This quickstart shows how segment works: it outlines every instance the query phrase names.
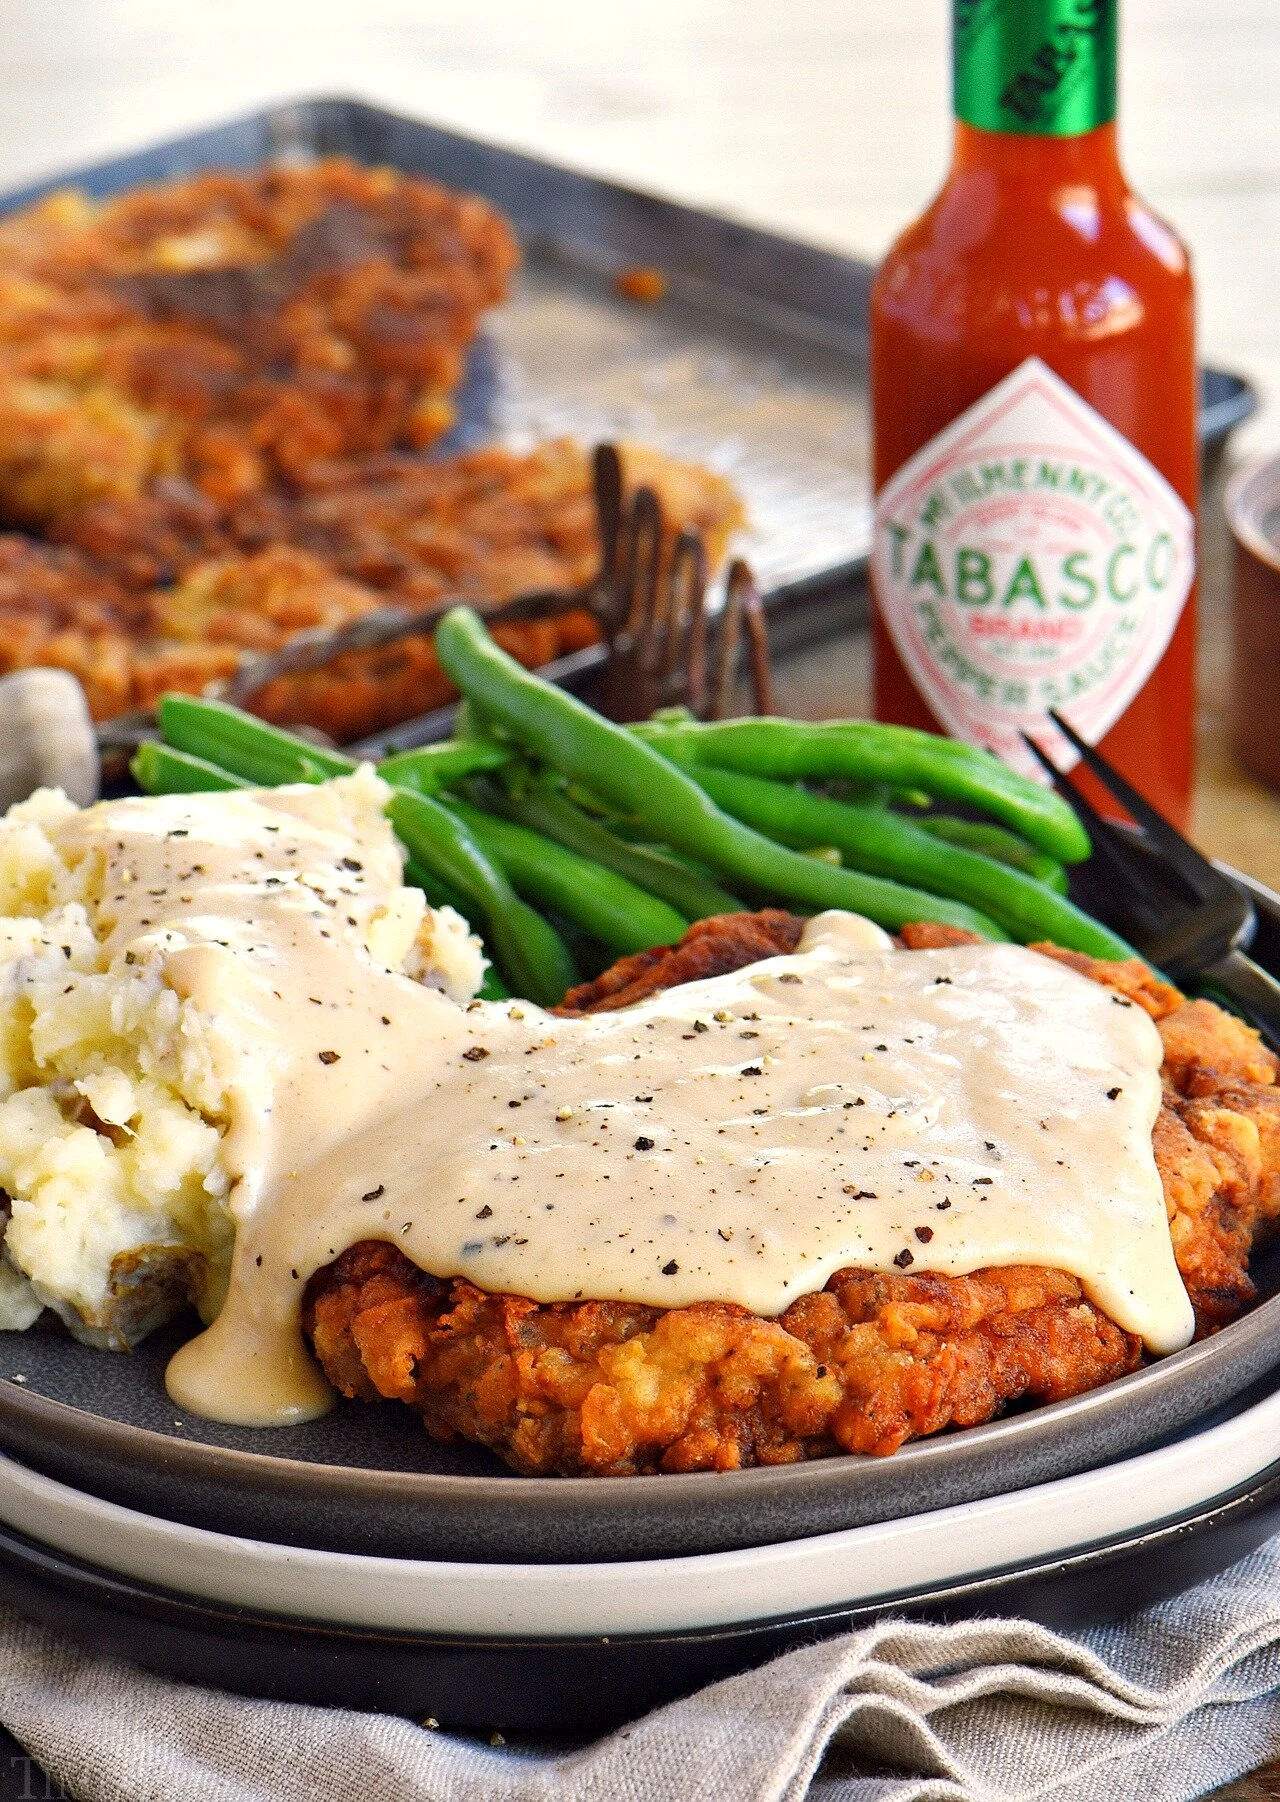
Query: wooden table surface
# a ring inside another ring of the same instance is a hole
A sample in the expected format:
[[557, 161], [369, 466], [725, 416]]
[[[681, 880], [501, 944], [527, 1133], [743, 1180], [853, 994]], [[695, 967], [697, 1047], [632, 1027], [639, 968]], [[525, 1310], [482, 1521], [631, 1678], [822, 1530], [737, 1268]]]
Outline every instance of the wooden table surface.
[[[350, 93], [853, 253], [874, 257], [928, 196], [944, 168], [948, 138], [945, 0], [810, 0], [784, 10], [773, 0], [650, 0], [640, 8], [582, 0], [477, 0], [366, 0], [358, 7], [283, 0], [6, 0], [0, 50], [0, 188], [292, 95]], [[1280, 132], [1275, 131], [1274, 72], [1280, 65], [1280, 4], [1269, 0], [1122, 0], [1122, 136], [1132, 177], [1191, 240], [1200, 276], [1203, 355], [1251, 376], [1265, 392], [1263, 409], [1237, 441], [1237, 453], [1273, 448], [1280, 439], [1280, 411], [1266, 397], [1280, 390]], [[1205, 847], [1280, 888], [1280, 798], [1244, 778], [1229, 754], [1228, 560], [1216, 486], [1204, 508], [1199, 790], [1195, 830]], [[855, 639], [790, 663], [781, 681], [783, 705], [804, 713], [854, 712], [867, 693], [866, 641]], [[1225, 1791], [1236, 1802], [1280, 1797], [1280, 1772]]]

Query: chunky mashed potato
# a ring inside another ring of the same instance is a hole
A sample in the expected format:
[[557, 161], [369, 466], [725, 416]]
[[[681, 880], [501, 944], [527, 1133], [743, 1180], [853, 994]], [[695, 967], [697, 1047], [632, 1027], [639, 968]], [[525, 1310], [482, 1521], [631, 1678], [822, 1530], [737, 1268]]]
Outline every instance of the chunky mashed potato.
[[[237, 1094], [268, 1098], [277, 1073], [249, 1012], [201, 1008], [172, 982], [171, 962], [195, 945], [239, 952], [256, 907], [329, 906], [335, 936], [347, 939], [353, 957], [439, 987], [461, 1002], [476, 993], [485, 967], [478, 942], [453, 910], [428, 910], [420, 892], [403, 886], [397, 844], [381, 812], [388, 792], [368, 767], [321, 787], [116, 801], [80, 811], [58, 791], [41, 790], [0, 819], [0, 1182], [7, 1214], [0, 1263], [0, 1327], [21, 1330], [49, 1306], [82, 1338], [110, 1347], [128, 1347], [189, 1299], [212, 1319], [224, 1293], [234, 1233], [227, 1202], [234, 1178], [223, 1152]], [[159, 882], [158, 845], [169, 859]]]

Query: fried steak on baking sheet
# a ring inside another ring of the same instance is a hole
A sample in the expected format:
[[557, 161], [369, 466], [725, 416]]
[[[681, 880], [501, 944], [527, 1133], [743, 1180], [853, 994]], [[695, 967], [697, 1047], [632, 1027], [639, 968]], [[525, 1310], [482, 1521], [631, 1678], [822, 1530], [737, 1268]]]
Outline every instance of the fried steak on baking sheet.
[[[1142, 1362], [1142, 1348], [1087, 1300], [1077, 1279], [1057, 1270], [1020, 1266], [983, 1269], [965, 1277], [845, 1270], [771, 1320], [718, 1301], [667, 1311], [619, 1302], [548, 1304], [435, 1279], [386, 1242], [365, 1240], [311, 1279], [304, 1309], [305, 1328], [330, 1380], [348, 1397], [397, 1399], [418, 1410], [431, 1434], [479, 1441], [524, 1474], [610, 1475], [739, 1468], [854, 1452], [889, 1454], [913, 1437], [987, 1421], [1015, 1400], [1055, 1402], [1131, 1372]], [[1247, 1267], [1253, 1243], [1280, 1211], [1280, 1063], [1245, 1025], [1207, 1001], [1186, 999], [1138, 963], [1109, 963], [1038, 945], [1153, 1017], [1164, 1043], [1164, 1101], [1153, 1135], [1175, 1254], [1203, 1336], [1238, 1315], [1254, 1297]], [[564, 1013], [622, 1008], [654, 992], [795, 949], [804, 922], [781, 911], [700, 921], [677, 946], [627, 958], [565, 998]], [[975, 941], [952, 928], [918, 924], [902, 930], [909, 951]]]
[[[520, 254], [508, 222], [486, 202], [414, 176], [334, 157], [304, 169], [212, 172], [99, 201], [65, 190], [0, 222], [0, 526], [17, 529], [0, 538], [0, 672], [40, 662], [68, 668], [84, 683], [96, 719], [150, 706], [165, 689], [198, 692], [234, 673], [246, 653], [277, 651], [302, 631], [344, 626], [388, 604], [421, 611], [450, 594], [493, 605], [525, 592], [576, 588], [600, 563], [588, 452], [564, 440], [519, 452], [496, 446], [428, 462], [424, 455], [454, 423], [456, 393], [482, 313], [505, 297]], [[274, 682], [254, 706], [277, 723], [312, 723], [339, 740], [359, 738], [451, 699], [428, 638], [412, 639]], [[730, 484], [712, 471], [636, 446], [622, 447], [625, 481], [657, 489], [672, 538], [685, 525], [701, 530], [714, 564], [744, 513]], [[598, 635], [589, 614], [505, 627], [502, 643], [530, 666], [582, 647]]]
[[179, 476], [216, 501], [239, 500], [327, 460], [404, 445], [424, 448], [448, 430], [466, 353], [482, 311], [503, 297], [520, 256], [510, 226], [488, 203], [419, 178], [332, 157], [305, 169], [214, 172], [135, 190], [97, 204], [77, 190], [62, 191], [0, 223], [0, 504], [8, 521], [36, 527], [97, 496], [137, 496], [155, 475]]

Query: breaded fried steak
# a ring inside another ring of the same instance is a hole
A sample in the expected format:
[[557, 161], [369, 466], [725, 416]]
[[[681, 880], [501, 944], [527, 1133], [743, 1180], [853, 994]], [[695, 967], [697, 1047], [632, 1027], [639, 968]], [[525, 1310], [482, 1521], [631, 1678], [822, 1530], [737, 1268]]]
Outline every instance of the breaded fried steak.
[[7, 522], [37, 526], [96, 496], [137, 496], [154, 475], [181, 476], [218, 501], [237, 500], [334, 458], [405, 444], [424, 448], [449, 428], [466, 351], [482, 312], [504, 296], [519, 253], [509, 224], [487, 203], [419, 178], [334, 157], [307, 168], [212, 172], [95, 202], [77, 190], [55, 194], [0, 224], [0, 510]]
[[[582, 447], [561, 439], [522, 453], [494, 446], [431, 464], [396, 455], [348, 459], [298, 493], [271, 490], [232, 507], [175, 484], [123, 499], [101, 498], [62, 517], [48, 531], [54, 542], [0, 532], [0, 673], [40, 663], [67, 668], [83, 683], [95, 719], [152, 707], [164, 691], [199, 692], [233, 675], [245, 655], [279, 651], [301, 632], [342, 628], [388, 605], [419, 613], [452, 591], [488, 608], [528, 591], [578, 589], [594, 574], [600, 560], [589, 457]], [[253, 710], [279, 724], [310, 723], [345, 742], [443, 704], [455, 695], [426, 633], [369, 651], [352, 651], [318, 668], [279, 676], [256, 692]], [[712, 563], [718, 563], [743, 512], [729, 483], [709, 471], [633, 447], [624, 447], [624, 481], [651, 484], [662, 500], [668, 540], [688, 525], [702, 531]], [[600, 630], [588, 612], [574, 608], [553, 617], [496, 626], [499, 643], [533, 667], [594, 641]]]
[[[526, 1474], [619, 1475], [785, 1463], [847, 1451], [888, 1455], [912, 1437], [988, 1421], [1014, 1399], [1053, 1402], [1135, 1370], [1143, 1347], [1086, 1298], [1078, 1279], [1061, 1271], [1025, 1266], [985, 1268], [964, 1276], [841, 1270], [818, 1292], [802, 1296], [775, 1320], [715, 1300], [668, 1310], [616, 1301], [541, 1303], [427, 1275], [389, 1242], [358, 1242], [310, 1280], [303, 1323], [328, 1378], [348, 1397], [400, 1399], [420, 1411], [431, 1434], [477, 1441]], [[1280, 1211], [1280, 1063], [1245, 1025], [1207, 1001], [1188, 1000], [1137, 963], [1105, 963], [1042, 944], [1038, 949], [1113, 991], [1117, 1004], [1141, 1007], [1155, 1022], [1164, 1047], [1164, 1101], [1152, 1136], [1174, 1251], [1202, 1336], [1236, 1316], [1254, 1297], [1247, 1267], [1253, 1243]], [[655, 992], [794, 950], [804, 922], [773, 910], [698, 923], [676, 947], [629, 958], [567, 997], [562, 1013], [590, 1013], [626, 1007]], [[908, 950], [970, 942], [953, 929], [922, 925], [902, 930]]]

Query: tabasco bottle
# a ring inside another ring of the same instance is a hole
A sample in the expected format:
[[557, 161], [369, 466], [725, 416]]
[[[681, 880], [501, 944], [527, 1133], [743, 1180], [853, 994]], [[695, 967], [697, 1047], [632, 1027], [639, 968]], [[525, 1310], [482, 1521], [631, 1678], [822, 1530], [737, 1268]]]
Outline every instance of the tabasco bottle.
[[1186, 823], [1193, 775], [1194, 600], [1197, 458], [1193, 291], [1188, 255], [1175, 233], [1128, 188], [1115, 146], [1116, 0], [953, 0], [955, 158], [939, 196], [888, 252], [871, 292], [871, 336], [876, 514], [872, 568], [877, 718], [933, 728], [991, 747], [1017, 767], [1038, 774], [1019, 736], [1028, 731], [1065, 770], [1076, 758], [1045, 713], [1056, 706], [1173, 820]]

